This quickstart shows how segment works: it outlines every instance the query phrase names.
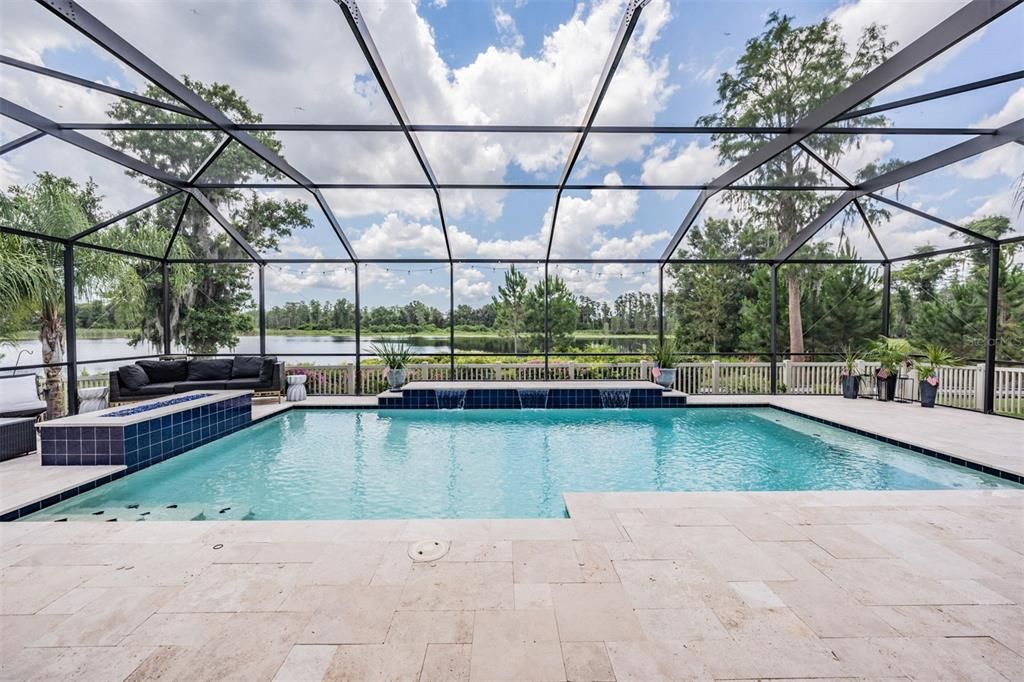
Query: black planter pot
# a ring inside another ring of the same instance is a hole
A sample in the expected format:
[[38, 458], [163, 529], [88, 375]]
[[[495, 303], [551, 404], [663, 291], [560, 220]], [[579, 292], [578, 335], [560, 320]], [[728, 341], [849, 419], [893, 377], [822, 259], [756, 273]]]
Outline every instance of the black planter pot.
[[841, 382], [843, 397], [847, 399], [857, 399], [859, 392], [859, 385], [860, 377], [856, 375], [851, 375], [841, 377]]
[[924, 407], [933, 408], [935, 405], [938, 389], [938, 385], [933, 385], [923, 379], [919, 384], [920, 388], [920, 398], [921, 406]]
[[884, 379], [876, 376], [876, 386], [878, 399], [882, 401], [893, 401], [895, 396], [897, 383], [898, 379], [898, 375], [893, 374]]

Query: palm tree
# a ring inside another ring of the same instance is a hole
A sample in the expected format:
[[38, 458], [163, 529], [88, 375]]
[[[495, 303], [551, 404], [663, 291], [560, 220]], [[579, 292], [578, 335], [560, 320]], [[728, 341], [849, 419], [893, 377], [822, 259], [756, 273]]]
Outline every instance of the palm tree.
[[[65, 322], [64, 315], [63, 246], [58, 243], [6, 235], [0, 253], [0, 305], [3, 310], [2, 321], [12, 329], [31, 320], [38, 325], [47, 390], [48, 414], [52, 417], [63, 413], [64, 397], [60, 363], [65, 361]], [[95, 186], [90, 181], [83, 188], [69, 178], [42, 172], [30, 185], [10, 187], [6, 192], [0, 191], [0, 220], [5, 225], [38, 234], [65, 238], [79, 233], [103, 219]], [[111, 256], [84, 247], [75, 253], [75, 288], [81, 295], [103, 292], [128, 309], [139, 306], [142, 295], [141, 277], [132, 259]], [[95, 243], [115, 245], [122, 249], [146, 253], [167, 244], [170, 235], [164, 230], [114, 225], [97, 232]]]
[[20, 238], [8, 235], [0, 235], [0, 346], [12, 344], [16, 342], [16, 334], [28, 312], [25, 302], [42, 299], [42, 283], [48, 273], [33, 256], [23, 250]]

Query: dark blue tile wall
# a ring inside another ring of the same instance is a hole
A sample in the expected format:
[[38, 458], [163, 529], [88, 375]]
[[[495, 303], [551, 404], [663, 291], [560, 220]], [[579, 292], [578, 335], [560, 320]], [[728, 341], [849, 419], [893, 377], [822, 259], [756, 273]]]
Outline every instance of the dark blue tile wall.
[[78, 465], [126, 465], [130, 472], [159, 462], [243, 428], [251, 423], [251, 395], [243, 395], [125, 426], [107, 427], [82, 426], [52, 427], [41, 427], [41, 457], [43, 466]]

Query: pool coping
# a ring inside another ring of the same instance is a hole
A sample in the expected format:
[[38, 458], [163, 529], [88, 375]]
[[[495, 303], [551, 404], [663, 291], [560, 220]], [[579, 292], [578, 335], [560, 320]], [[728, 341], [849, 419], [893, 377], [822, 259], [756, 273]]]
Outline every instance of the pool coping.
[[[729, 409], [758, 407], [774, 409], [905, 449], [952, 464], [990, 475], [1013, 483], [1024, 484], [1024, 475], [994, 467], [971, 459], [915, 444], [906, 440], [896, 439], [832, 420], [816, 416], [788, 407], [778, 405], [763, 399], [749, 401], [737, 400], [732, 402], [690, 403], [685, 407], [664, 408], [674, 410], [721, 408]], [[102, 474], [94, 478], [41, 496], [32, 502], [0, 511], [0, 522], [13, 521], [127, 475], [129, 470], [125, 467], [120, 470]], [[369, 402], [364, 404], [354, 403], [336, 405], [321, 403], [317, 404], [289, 403], [260, 416], [253, 415], [249, 427], [294, 410], [354, 410], [379, 411], [380, 407]], [[392, 415], [394, 410], [384, 410]]]
[[180, 400], [175, 403], [119, 416], [110, 416], [116, 412], [134, 409], [132, 404], [119, 405], [98, 411], [58, 418], [37, 423], [36, 427], [40, 429], [71, 427], [110, 427], [127, 426], [162, 417], [246, 395], [253, 395], [253, 390], [195, 390], [167, 396], [155, 396], [154, 399], [171, 400]]

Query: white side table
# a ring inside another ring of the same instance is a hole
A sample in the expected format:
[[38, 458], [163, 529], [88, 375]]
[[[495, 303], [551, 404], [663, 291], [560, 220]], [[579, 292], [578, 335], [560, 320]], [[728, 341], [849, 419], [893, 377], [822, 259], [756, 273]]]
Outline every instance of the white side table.
[[307, 396], [305, 385], [307, 379], [307, 375], [297, 374], [286, 376], [287, 386], [287, 401], [292, 402], [304, 401]]
[[105, 386], [97, 387], [80, 388], [78, 391], [79, 405], [79, 413], [85, 413], [92, 412], [104, 409], [108, 407], [108, 399], [109, 387]]

